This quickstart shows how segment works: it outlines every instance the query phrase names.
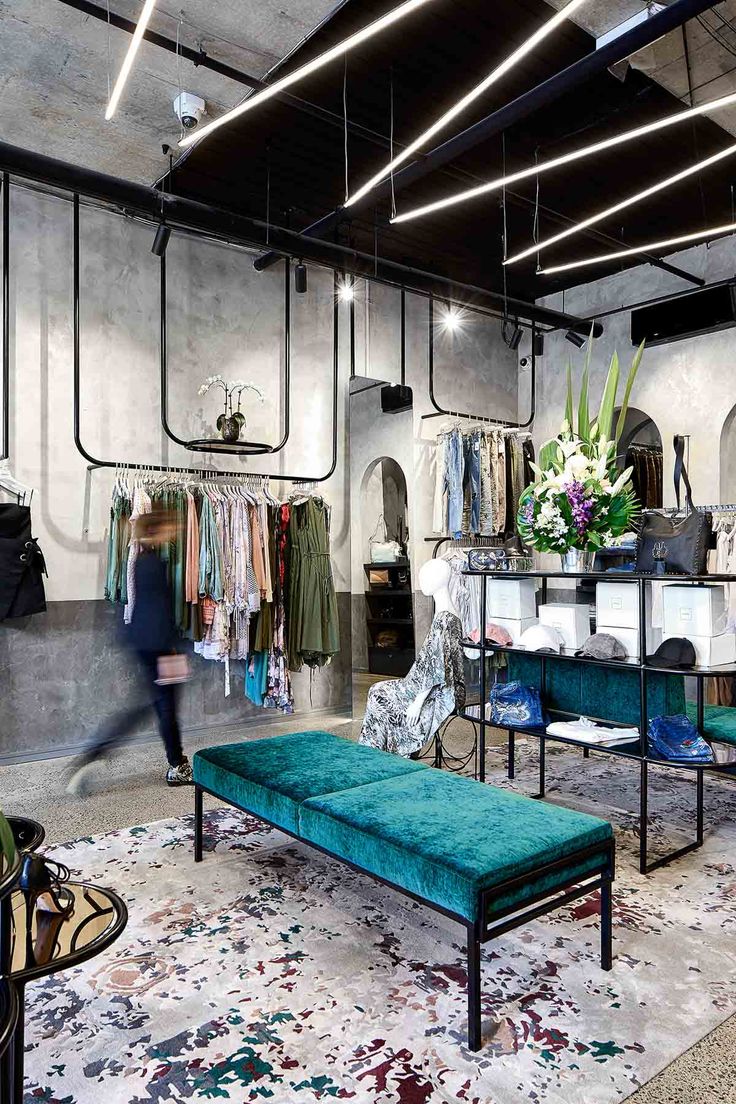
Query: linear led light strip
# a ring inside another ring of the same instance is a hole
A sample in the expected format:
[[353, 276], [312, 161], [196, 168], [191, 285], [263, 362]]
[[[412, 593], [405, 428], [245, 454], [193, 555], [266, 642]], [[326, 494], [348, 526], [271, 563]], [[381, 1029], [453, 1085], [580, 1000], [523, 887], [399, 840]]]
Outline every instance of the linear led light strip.
[[539, 271], [540, 275], [550, 274], [593, 265], [623, 258], [660, 249], [667, 246], [676, 245], [699, 240], [730, 232], [736, 231], [736, 222], [703, 230], [689, 234], [663, 240], [582, 260], [549, 267]]
[[592, 216], [543, 241], [534, 244], [525, 250], [508, 258], [503, 263], [507, 265], [516, 263], [550, 246], [602, 221], [608, 217], [637, 203], [683, 180], [736, 153], [736, 143], [672, 176], [664, 179], [651, 186]]
[[430, 0], [409, 0], [405, 2], [293, 72], [246, 99], [227, 113], [213, 120], [205, 126], [182, 138], [179, 143], [179, 147], [187, 147], [207, 136], [217, 129], [237, 118], [335, 60], [426, 4]]
[[112, 119], [118, 106], [122, 93], [144, 34], [153, 12], [156, 0], [146, 0], [112, 93], [105, 114], [105, 119], [108, 121]]
[[736, 102], [736, 92], [642, 126], [632, 129], [553, 159], [446, 197], [398, 215], [390, 220], [394, 224], [412, 220], [498, 190], [525, 179], [536, 176], [627, 142], [632, 141], [650, 133], [667, 128], [706, 113], [730, 106]]
[[460, 114], [512, 68], [573, 13], [586, 0], [573, 0], [545, 23], [515, 51], [511, 54], [481, 82], [442, 115], [427, 129], [383, 167], [351, 196], [347, 200], [344, 206], [349, 207], [357, 202], [370, 192], [373, 188], [409, 158], [429, 140]]

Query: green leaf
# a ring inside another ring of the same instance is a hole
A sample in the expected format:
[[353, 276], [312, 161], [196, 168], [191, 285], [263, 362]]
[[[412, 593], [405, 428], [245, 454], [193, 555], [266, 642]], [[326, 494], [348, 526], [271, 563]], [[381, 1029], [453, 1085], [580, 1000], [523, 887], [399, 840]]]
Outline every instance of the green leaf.
[[544, 444], [540, 450], [539, 457], [539, 466], [544, 473], [551, 467], [556, 455], [558, 445], [556, 439], [552, 439]]
[[574, 402], [572, 380], [572, 367], [570, 362], [568, 362], [566, 373], [567, 379], [567, 396], [565, 412], [565, 419], [574, 433], [574, 413], [573, 415]]
[[2, 812], [0, 810], [0, 849], [9, 862], [13, 860], [16, 850], [13, 834], [9, 824]]
[[592, 330], [587, 344], [578, 408], [578, 422], [577, 431], [579, 438], [588, 444], [590, 441], [589, 388], [589, 378], [593, 341]]
[[610, 364], [600, 408], [598, 419], [599, 432], [602, 438], [610, 439], [619, 379], [619, 361], [617, 352], [614, 352]]
[[616, 428], [615, 439], [616, 443], [618, 443], [624, 428], [631, 393], [641, 361], [645, 344], [643, 340], [636, 353], [628, 374], [627, 380], [622, 403]]

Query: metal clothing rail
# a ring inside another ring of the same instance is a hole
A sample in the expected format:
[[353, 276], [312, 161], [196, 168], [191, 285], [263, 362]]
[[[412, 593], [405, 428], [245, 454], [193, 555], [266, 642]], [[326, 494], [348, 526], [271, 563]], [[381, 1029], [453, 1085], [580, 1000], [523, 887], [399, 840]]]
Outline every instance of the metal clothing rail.
[[251, 442], [234, 443], [230, 446], [214, 441], [208, 443], [218, 446], [210, 451], [204, 442], [188, 442], [176, 435], [170, 427], [168, 420], [168, 322], [166, 253], [160, 257], [160, 364], [161, 386], [161, 422], [163, 430], [172, 441], [190, 451], [205, 452], [213, 451], [219, 454], [244, 456], [276, 453], [282, 450], [289, 439], [290, 431], [291, 307], [291, 261], [284, 257], [284, 368], [283, 372], [284, 402], [283, 434], [279, 444], [274, 446]]
[[330, 468], [323, 475], [295, 475], [277, 472], [261, 473], [251, 473], [240, 471], [224, 471], [208, 468], [190, 468], [177, 465], [167, 465], [115, 460], [99, 459], [88, 452], [81, 439], [81, 337], [80, 314], [80, 209], [79, 194], [74, 192], [73, 201], [73, 430], [75, 447], [88, 463], [90, 471], [100, 469], [145, 470], [163, 472], [175, 472], [202, 476], [212, 473], [218, 476], [241, 477], [245, 475], [251, 475], [294, 483], [323, 483], [333, 475], [337, 465], [338, 433], [339, 320], [337, 291], [337, 272], [334, 276], [333, 335], [332, 436], [332, 456]]
[[[511, 429], [528, 429], [534, 421], [536, 404], [536, 351], [535, 347], [536, 325], [533, 320], [531, 324], [531, 379], [530, 414], [525, 422], [516, 422], [506, 419], [498, 419], [468, 412], [448, 410], [441, 407], [436, 400], [434, 389], [434, 353], [435, 343], [434, 298], [430, 295], [428, 305], [428, 363], [429, 397], [435, 413], [423, 415], [421, 420], [428, 420], [442, 416], [449, 416], [483, 422]], [[473, 311], [473, 307], [466, 307], [465, 310]]]
[[2, 399], [2, 438], [0, 456], [1, 461], [9, 458], [10, 450], [10, 279], [10, 259], [9, 174], [5, 171], [2, 175], [2, 231], [3, 235], [2, 254], [2, 365], [1, 369], [2, 375], [1, 391]]

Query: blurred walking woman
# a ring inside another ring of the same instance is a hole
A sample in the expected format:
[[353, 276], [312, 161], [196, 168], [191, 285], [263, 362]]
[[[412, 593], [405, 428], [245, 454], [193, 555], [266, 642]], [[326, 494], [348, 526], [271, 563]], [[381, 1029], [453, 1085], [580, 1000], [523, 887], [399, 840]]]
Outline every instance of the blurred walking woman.
[[172, 610], [172, 600], [165, 567], [157, 552], [160, 548], [174, 540], [177, 534], [177, 521], [174, 513], [155, 503], [151, 512], [139, 515], [133, 522], [133, 533], [129, 555], [135, 559], [129, 572], [131, 613], [123, 635], [124, 644], [134, 656], [147, 699], [144, 703], [120, 712], [102, 728], [90, 748], [85, 751], [75, 765], [67, 789], [72, 793], [82, 794], [88, 770], [95, 761], [124, 742], [137, 724], [152, 707], [155, 711], [169, 766], [165, 777], [169, 786], [192, 784], [191, 765], [183, 752], [176, 710], [176, 683], [185, 680], [186, 657], [176, 653], [176, 635]]

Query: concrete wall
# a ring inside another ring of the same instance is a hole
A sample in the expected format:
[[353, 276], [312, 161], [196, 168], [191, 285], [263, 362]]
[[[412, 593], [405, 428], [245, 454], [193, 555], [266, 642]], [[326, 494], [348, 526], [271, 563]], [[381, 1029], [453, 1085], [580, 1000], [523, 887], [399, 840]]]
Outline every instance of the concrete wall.
[[[736, 328], [719, 331], [646, 349], [632, 397], [633, 404], [652, 418], [661, 434], [665, 455], [664, 505], [674, 505], [672, 474], [672, 440], [674, 433], [690, 434], [690, 474], [696, 503], [736, 502], [736, 437], [733, 414], [736, 398], [733, 369], [736, 346]], [[619, 275], [583, 285], [541, 301], [546, 305], [585, 317], [670, 292], [686, 290], [682, 280], [644, 264]], [[559, 334], [545, 336], [545, 355], [538, 365], [537, 417], [534, 435], [537, 445], [556, 433], [564, 412], [565, 366], [571, 360], [578, 383], [585, 357]], [[630, 338], [630, 311], [602, 319], [605, 334], [594, 343], [591, 386], [591, 404], [598, 403], [611, 354], [618, 349], [624, 374], [634, 354]], [[734, 238], [724, 238], [709, 246], [701, 245], [667, 258], [710, 283], [733, 275], [736, 259]]]
[[[73, 441], [72, 392], [72, 213], [69, 201], [16, 187], [11, 188], [11, 459], [15, 477], [34, 487], [33, 526], [47, 559], [49, 614], [0, 625], [0, 755], [37, 754], [82, 745], [109, 708], [128, 694], [131, 676], [116, 647], [116, 613], [103, 600], [107, 525], [114, 472], [89, 472]], [[192, 455], [164, 437], [159, 420], [159, 261], [150, 253], [151, 227], [99, 210], [81, 209], [81, 321], [82, 439], [89, 452], [101, 458], [192, 466]], [[219, 408], [216, 396], [197, 397], [202, 378], [215, 372], [256, 381], [266, 394], [266, 403], [248, 408], [249, 434], [271, 443], [280, 439], [283, 414], [283, 273], [281, 265], [259, 276], [245, 251], [175, 235], [167, 251], [171, 428], [183, 437], [210, 435]], [[308, 294], [292, 300], [292, 432], [284, 452], [270, 459], [271, 470], [315, 476], [328, 470], [332, 458], [332, 274], [310, 269]], [[338, 469], [324, 490], [332, 506], [333, 563], [345, 644], [337, 663], [315, 676], [311, 699], [315, 708], [345, 709], [350, 705], [349, 539], [346, 478], [346, 377], [349, 363], [343, 346]], [[237, 723], [265, 716], [243, 700], [239, 678], [229, 699], [224, 698], [221, 666], [197, 660], [195, 682], [186, 688], [182, 712], [188, 728]], [[269, 458], [202, 459], [202, 465], [248, 471], [269, 470]], [[294, 677], [296, 708], [310, 709], [309, 672]]]

